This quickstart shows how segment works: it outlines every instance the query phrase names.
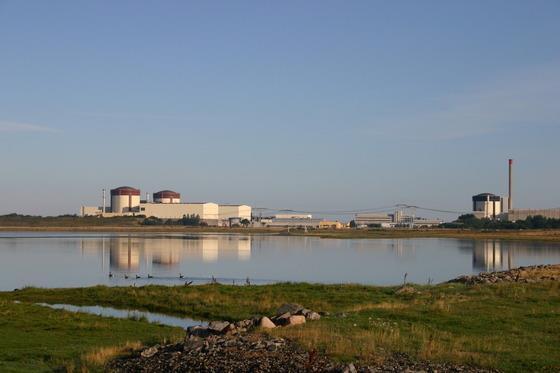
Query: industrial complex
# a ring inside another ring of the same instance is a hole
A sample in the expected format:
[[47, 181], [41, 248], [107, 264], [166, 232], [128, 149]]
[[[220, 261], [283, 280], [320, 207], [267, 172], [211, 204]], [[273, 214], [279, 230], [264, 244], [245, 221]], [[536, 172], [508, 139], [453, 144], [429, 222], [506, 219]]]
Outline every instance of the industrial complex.
[[[162, 190], [151, 195], [147, 192], [145, 199], [141, 199], [141, 190], [127, 186], [123, 186], [110, 190], [110, 203], [107, 207], [105, 188], [102, 195], [102, 207], [81, 206], [80, 216], [116, 217], [121, 216], [140, 216], [151, 218], [179, 220], [185, 217], [198, 217], [202, 223], [212, 226], [230, 226], [243, 223], [255, 227], [294, 227], [318, 229], [338, 229], [350, 226], [359, 228], [372, 227], [393, 228], [406, 227], [413, 228], [432, 227], [441, 225], [443, 221], [439, 219], [430, 219], [415, 216], [415, 209], [424, 209], [417, 206], [395, 205], [394, 213], [384, 213], [361, 210], [353, 215], [353, 221], [349, 224], [334, 220], [315, 218], [309, 213], [286, 213], [294, 210], [278, 210], [285, 212], [270, 216], [253, 216], [251, 206], [242, 204], [218, 204], [210, 202], [183, 202], [180, 193], [170, 190]], [[508, 195], [505, 199], [498, 195], [490, 193], [482, 193], [472, 196], [472, 213], [476, 218], [506, 221], [524, 220], [531, 216], [542, 216], [548, 218], [560, 219], [560, 208], [548, 209], [513, 209], [513, 160], [509, 159]], [[426, 209], [434, 212], [442, 210]], [[269, 210], [262, 208], [257, 208], [257, 210]]]
[[161, 219], [180, 219], [185, 216], [198, 216], [204, 223], [214, 226], [228, 226], [233, 222], [251, 219], [251, 207], [247, 205], [221, 205], [210, 202], [182, 202], [180, 193], [169, 190], [164, 190], [153, 193], [151, 202], [149, 199], [150, 195], [146, 194], [146, 200], [141, 200], [141, 190], [128, 186], [123, 186], [110, 190], [110, 207], [106, 206], [105, 190], [103, 190], [103, 203], [101, 207], [81, 206], [81, 216], [99, 216], [104, 217], [127, 216], [138, 216], [153, 217]]
[[520, 220], [524, 220], [531, 216], [540, 216], [548, 218], [560, 219], [560, 208], [542, 209], [517, 209], [513, 208], [513, 159], [508, 159], [508, 185], [507, 210], [504, 204], [504, 198], [491, 193], [484, 193], [478, 194], [472, 197], [473, 209], [473, 213], [476, 217], [497, 220], [515, 221]]

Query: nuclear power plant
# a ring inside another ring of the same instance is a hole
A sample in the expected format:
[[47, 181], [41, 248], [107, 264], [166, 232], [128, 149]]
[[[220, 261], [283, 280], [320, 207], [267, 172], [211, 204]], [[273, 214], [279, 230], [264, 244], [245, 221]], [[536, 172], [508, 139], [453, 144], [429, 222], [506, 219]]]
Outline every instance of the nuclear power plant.
[[490, 193], [484, 193], [478, 194], [472, 197], [473, 209], [473, 214], [479, 218], [485, 218], [511, 221], [524, 220], [531, 216], [542, 216], [548, 218], [560, 219], [560, 208], [542, 209], [515, 209], [513, 206], [513, 159], [508, 159], [508, 186], [507, 209], [505, 211], [504, 201], [501, 196]]
[[110, 190], [110, 207], [106, 206], [105, 188], [102, 193], [102, 207], [81, 206], [81, 216], [88, 216], [112, 217], [121, 216], [138, 216], [153, 217], [161, 219], [180, 219], [185, 216], [198, 216], [204, 223], [214, 226], [230, 225], [232, 221], [250, 220], [252, 209], [247, 205], [221, 205], [210, 202], [181, 202], [181, 194], [170, 190], [163, 190], [152, 194], [152, 201], [149, 200], [149, 194], [146, 195], [146, 200], [141, 200], [141, 190], [128, 186], [123, 186]]

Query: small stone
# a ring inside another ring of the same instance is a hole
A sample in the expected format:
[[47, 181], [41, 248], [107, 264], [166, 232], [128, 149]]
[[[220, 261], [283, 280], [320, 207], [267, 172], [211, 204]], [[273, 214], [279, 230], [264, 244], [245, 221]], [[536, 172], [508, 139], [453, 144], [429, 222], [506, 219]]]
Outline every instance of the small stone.
[[307, 321], [306, 320], [305, 316], [301, 315], [293, 315], [289, 317], [288, 321], [287, 326], [290, 326], [303, 324]]
[[292, 315], [291, 313], [287, 312], [283, 314], [272, 319], [278, 325], [284, 326], [288, 324], [289, 323], [289, 319]]
[[192, 327], [187, 328], [187, 334], [188, 332], [189, 336], [201, 337], [203, 338], [208, 336], [212, 333], [211, 332], [208, 327], [200, 326], [196, 326]]
[[278, 316], [282, 315], [286, 313], [291, 313], [292, 315], [299, 314], [297, 313], [304, 309], [304, 307], [298, 304], [290, 303], [286, 303], [277, 309], [276, 314]]
[[321, 317], [319, 313], [312, 311], [308, 313], [305, 316], [306, 319], [312, 321], [319, 320]]
[[259, 326], [260, 328], [269, 329], [275, 328], [276, 326], [269, 318], [265, 316], [260, 319]]
[[343, 373], [357, 373], [357, 371], [354, 365], [355, 364], [350, 363], [344, 368]]
[[213, 332], [218, 333], [223, 333], [227, 332], [230, 325], [230, 323], [226, 321], [213, 321], [208, 324], [208, 329]]
[[416, 293], [416, 291], [412, 286], [404, 285], [397, 290], [396, 289], [395, 294], [404, 295], [411, 295]]
[[149, 348], [144, 350], [141, 352], [141, 356], [145, 358], [149, 358], [153, 356], [158, 352], [158, 348], [155, 346]]
[[312, 312], [312, 311], [308, 309], [304, 308], [297, 313], [299, 315], [308, 316], [306, 315]]

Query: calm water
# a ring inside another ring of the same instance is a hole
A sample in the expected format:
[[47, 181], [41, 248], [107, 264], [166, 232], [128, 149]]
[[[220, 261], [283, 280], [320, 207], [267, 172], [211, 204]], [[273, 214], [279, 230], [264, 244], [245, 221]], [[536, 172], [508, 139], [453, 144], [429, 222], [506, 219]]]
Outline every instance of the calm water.
[[59, 309], [68, 311], [92, 314], [100, 316], [127, 319], [131, 318], [136, 319], [145, 319], [149, 322], [175, 327], [179, 327], [186, 329], [191, 326], [204, 325], [207, 323], [187, 318], [180, 318], [156, 313], [134, 310], [122, 310], [109, 307], [95, 306], [78, 306], [66, 304], [56, 304], [38, 303], [38, 305], [55, 309]]
[[560, 263], [560, 244], [556, 243], [445, 239], [406, 239], [346, 240], [300, 237], [223, 235], [215, 234], [147, 234], [19, 233], [1, 232], [0, 237], [0, 290], [10, 290], [28, 285], [44, 287], [77, 287], [97, 284], [139, 286], [150, 283], [165, 284], [182, 284], [187, 280], [196, 284], [209, 282], [212, 276], [222, 283], [244, 284], [248, 276], [252, 284], [282, 281], [300, 281], [324, 283], [398, 284], [402, 282], [404, 273], [408, 273], [408, 280], [419, 283], [442, 282], [457, 276], [491, 270], [499, 270], [522, 265]]

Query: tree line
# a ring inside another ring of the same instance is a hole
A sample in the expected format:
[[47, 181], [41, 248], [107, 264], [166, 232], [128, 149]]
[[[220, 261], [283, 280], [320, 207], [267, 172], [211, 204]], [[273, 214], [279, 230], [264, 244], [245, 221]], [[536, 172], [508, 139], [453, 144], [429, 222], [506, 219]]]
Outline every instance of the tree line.
[[153, 216], [147, 218], [142, 221], [141, 225], [173, 225], [196, 226], [201, 226], [208, 225], [204, 222], [203, 222], [198, 214], [191, 214], [189, 215], [185, 215], [180, 219], [161, 219]]
[[524, 220], [518, 220], [514, 222], [502, 220], [494, 220], [486, 218], [479, 219], [473, 214], [460, 215], [456, 221], [449, 223], [444, 223], [441, 227], [448, 228], [459, 228], [482, 229], [508, 229], [515, 230], [538, 229], [560, 229], [560, 219], [548, 218], [540, 215], [536, 216], [530, 216]]

